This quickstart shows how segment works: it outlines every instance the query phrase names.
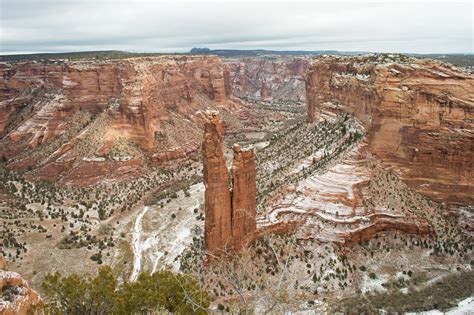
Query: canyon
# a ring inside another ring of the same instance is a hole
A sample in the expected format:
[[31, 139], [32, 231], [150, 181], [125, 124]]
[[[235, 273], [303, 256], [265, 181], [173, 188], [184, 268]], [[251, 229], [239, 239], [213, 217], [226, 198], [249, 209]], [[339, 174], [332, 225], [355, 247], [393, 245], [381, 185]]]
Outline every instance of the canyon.
[[278, 102], [291, 101], [296, 102], [305, 100], [304, 85], [304, 77], [309, 65], [309, 61], [301, 57], [275, 56], [270, 57], [248, 58], [229, 58], [224, 61], [231, 91], [236, 97], [243, 98], [250, 100], [260, 100]]
[[[144, 154], [155, 164], [161, 164], [188, 156], [199, 151], [199, 135], [203, 120], [198, 111], [208, 108], [223, 108], [227, 114], [238, 117], [239, 103], [234, 103], [226, 96], [223, 67], [219, 59], [214, 57], [181, 57], [140, 58], [96, 63], [88, 61], [66, 62], [56, 62], [49, 64], [27, 63], [1, 64], [0, 99], [2, 147], [0, 153], [8, 162], [9, 169], [38, 170], [31, 176], [39, 179], [60, 181], [66, 184], [87, 185], [96, 183], [105, 177], [115, 178], [119, 181], [136, 177], [144, 172]], [[239, 128], [238, 119], [229, 120], [229, 128]]]
[[261, 55], [254, 57], [180, 55], [94, 60], [53, 60], [38, 62], [0, 63], [0, 180], [1, 252], [9, 269], [17, 272], [43, 297], [41, 286], [46, 274], [55, 270], [65, 275], [95, 273], [101, 265], [111, 265], [120, 282], [136, 281], [140, 273], [152, 273], [166, 269], [193, 275], [213, 299], [211, 311], [217, 311], [221, 304], [233, 311], [277, 312], [298, 311], [333, 312], [341, 301], [357, 293], [420, 290], [451, 275], [471, 271], [473, 226], [472, 205], [473, 119], [473, 77], [469, 72], [446, 63], [392, 54], [371, 54], [360, 56]]
[[474, 81], [472, 76], [444, 63], [405, 57], [405, 58], [382, 56], [375, 57], [336, 57], [320, 58], [312, 64], [307, 74], [306, 91], [308, 102], [308, 121], [313, 121], [321, 110], [352, 113], [366, 125], [369, 151], [384, 161], [398, 173], [404, 181], [417, 190], [439, 201], [460, 205], [473, 204], [474, 137], [472, 133], [474, 126]]

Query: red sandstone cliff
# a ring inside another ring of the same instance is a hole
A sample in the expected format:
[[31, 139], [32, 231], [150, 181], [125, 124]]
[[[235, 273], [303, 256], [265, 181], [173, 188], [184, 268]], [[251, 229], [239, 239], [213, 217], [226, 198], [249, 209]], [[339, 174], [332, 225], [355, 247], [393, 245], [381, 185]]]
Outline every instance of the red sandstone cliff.
[[143, 165], [142, 161], [129, 154], [111, 158], [108, 153], [121, 142], [130, 147], [136, 146], [158, 164], [198, 151], [201, 139], [202, 118], [198, 111], [208, 108], [218, 108], [229, 113], [238, 110], [238, 105], [227, 99], [229, 85], [225, 83], [225, 70], [218, 57], [182, 56], [137, 58], [99, 62], [91, 61], [4, 64], [0, 64], [0, 155], [8, 159], [9, 167], [13, 169], [30, 167], [39, 169], [39, 178], [61, 180], [69, 183], [88, 184], [80, 178], [85, 169], [103, 176], [120, 176], [114, 171], [121, 167], [127, 168], [126, 174], [141, 172]]
[[109, 62], [111, 63], [75, 62], [60, 64], [36, 64], [2, 65], [3, 78], [0, 82], [2, 88], [1, 101], [2, 120], [0, 126], [0, 132], [4, 133], [8, 132], [7, 127], [14, 122], [8, 119], [17, 110], [29, 105], [27, 101], [35, 97], [35, 93], [26, 93], [32, 90], [57, 89], [57, 103], [32, 104], [40, 108], [31, 108], [34, 113], [28, 126], [21, 126], [11, 132], [9, 138], [29, 137], [29, 141], [32, 146], [37, 146], [39, 136], [44, 141], [59, 134], [66, 127], [61, 124], [66, 117], [78, 111], [84, 111], [96, 113], [112, 107], [113, 128], [124, 131], [141, 146], [146, 149], [153, 148], [154, 133], [160, 130], [160, 123], [171, 115], [170, 110], [187, 115], [197, 104], [194, 99], [202, 95], [218, 103], [225, 101], [225, 94], [222, 67], [218, 58], [212, 57], [160, 57], [156, 58], [140, 58]]
[[211, 254], [218, 255], [225, 251], [238, 250], [242, 249], [253, 235], [256, 230], [256, 171], [253, 150], [242, 150], [239, 145], [234, 145], [234, 156], [232, 170], [232, 192], [229, 188], [229, 176], [223, 153], [223, 129], [219, 113], [210, 111], [206, 113], [206, 120], [204, 128], [204, 140], [202, 146], [204, 182], [205, 186], [205, 247]]
[[[361, 242], [373, 239], [376, 235], [378, 233], [382, 231], [399, 231], [405, 234], [422, 235], [428, 234], [432, 232], [431, 226], [426, 221], [408, 222], [406, 218], [401, 219], [387, 218], [378, 218], [371, 221], [370, 225], [358, 228], [354, 230], [342, 233], [338, 233], [342, 240], [335, 242], [341, 245], [352, 246]], [[415, 221], [412, 217], [409, 219]]]
[[306, 90], [308, 109], [308, 120], [313, 122], [319, 109], [351, 112], [367, 125], [369, 150], [396, 170], [405, 182], [424, 194], [442, 201], [467, 204], [473, 204], [474, 152], [474, 114], [474, 81], [472, 76], [446, 64], [434, 61], [394, 56], [381, 55], [365, 57], [320, 57], [311, 65], [306, 78]]

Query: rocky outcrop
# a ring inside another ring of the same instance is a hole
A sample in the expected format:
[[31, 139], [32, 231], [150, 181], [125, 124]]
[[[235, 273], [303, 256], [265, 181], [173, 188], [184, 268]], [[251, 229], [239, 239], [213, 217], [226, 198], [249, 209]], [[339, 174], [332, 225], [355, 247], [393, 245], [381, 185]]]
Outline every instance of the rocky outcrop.
[[[388, 218], [378, 218], [372, 221], [370, 224], [351, 231], [340, 233], [339, 237], [342, 238], [342, 241], [336, 241], [335, 243], [346, 246], [352, 246], [364, 241], [372, 240], [379, 232], [392, 231], [399, 231], [405, 234], [422, 235], [428, 234], [432, 231], [430, 225], [426, 222], [409, 222], [405, 219], [397, 219], [386, 217]], [[413, 221], [414, 221], [414, 218], [409, 218]]]
[[269, 90], [268, 86], [266, 82], [262, 82], [262, 85], [260, 94], [261, 98], [265, 100], [266, 99], [269, 97]]
[[238, 144], [235, 144], [233, 148], [234, 155], [232, 169], [232, 180], [233, 184], [232, 197], [232, 228], [234, 248], [238, 250], [245, 246], [247, 236], [253, 234], [256, 229], [256, 167], [253, 150], [242, 150]]
[[304, 75], [307, 71], [308, 63], [306, 59], [298, 57], [283, 57], [229, 59], [225, 60], [227, 66], [229, 70], [229, 80], [232, 87], [232, 93], [238, 97], [256, 100], [295, 101], [304, 101]]
[[368, 130], [367, 138], [370, 152], [380, 158], [398, 172], [403, 180], [418, 191], [435, 199], [456, 204], [472, 204], [474, 200], [472, 195], [474, 150], [474, 122], [474, 81], [472, 76], [446, 64], [430, 60], [421, 60], [393, 55], [378, 55], [362, 57], [320, 57], [311, 65], [306, 78], [306, 89], [308, 109], [308, 121], [314, 121], [319, 110], [343, 111], [352, 113], [364, 123]]
[[0, 290], [1, 294], [0, 299], [0, 313], [6, 315], [27, 315], [35, 306], [39, 306], [42, 302], [42, 301], [38, 293], [31, 289], [28, 284], [18, 273], [10, 271], [0, 270]]
[[213, 252], [232, 248], [232, 227], [231, 198], [229, 188], [229, 177], [227, 168], [223, 153], [223, 127], [220, 119], [220, 115], [216, 112], [210, 112], [204, 126], [204, 139], [202, 147], [203, 161], [203, 168], [205, 191], [205, 246], [208, 251]]
[[223, 129], [219, 112], [206, 112], [207, 120], [204, 126], [204, 139], [202, 147], [205, 191], [205, 247], [212, 255], [219, 255], [229, 251], [242, 249], [251, 238], [256, 229], [256, 173], [253, 149], [242, 150], [239, 145], [234, 145], [234, 157], [232, 169], [232, 192], [229, 188], [229, 175], [223, 153]]

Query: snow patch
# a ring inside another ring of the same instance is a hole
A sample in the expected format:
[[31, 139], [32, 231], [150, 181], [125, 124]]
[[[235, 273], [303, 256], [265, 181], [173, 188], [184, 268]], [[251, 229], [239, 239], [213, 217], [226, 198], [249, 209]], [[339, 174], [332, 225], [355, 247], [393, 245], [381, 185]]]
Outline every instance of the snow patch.
[[134, 256], [134, 260], [133, 269], [130, 279], [131, 282], [136, 280], [141, 269], [142, 249], [141, 235], [142, 233], [142, 219], [149, 209], [149, 207], [145, 205], [142, 212], [137, 216], [134, 227], [132, 242], [132, 247]]

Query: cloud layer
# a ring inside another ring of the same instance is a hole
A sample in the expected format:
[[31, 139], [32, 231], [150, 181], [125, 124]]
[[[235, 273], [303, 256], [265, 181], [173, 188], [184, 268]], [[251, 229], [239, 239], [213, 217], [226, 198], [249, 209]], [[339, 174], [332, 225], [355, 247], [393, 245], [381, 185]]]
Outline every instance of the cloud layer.
[[287, 2], [198, 2], [180, 1], [170, 2], [110, 0], [35, 0], [1, 0], [0, 5], [1, 19], [0, 32], [1, 54], [31, 52], [54, 52], [115, 49], [138, 52], [183, 52], [195, 47], [246, 49], [307, 50], [327, 50], [433, 53], [464, 52], [473, 52], [473, 2], [438, 2], [416, 1], [388, 2], [377, 1]]

